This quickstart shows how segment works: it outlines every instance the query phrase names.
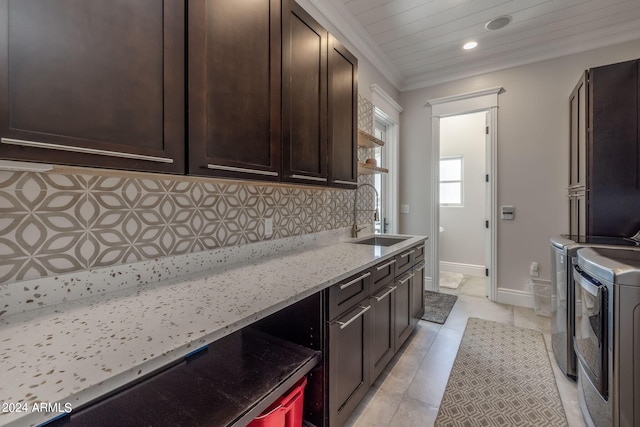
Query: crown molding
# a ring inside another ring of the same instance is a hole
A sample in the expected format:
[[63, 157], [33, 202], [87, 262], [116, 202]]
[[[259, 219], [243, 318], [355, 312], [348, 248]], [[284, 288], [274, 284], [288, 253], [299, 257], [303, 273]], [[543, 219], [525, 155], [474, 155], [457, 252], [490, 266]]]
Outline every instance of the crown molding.
[[376, 95], [389, 105], [395, 112], [400, 113], [403, 111], [403, 107], [399, 105], [396, 101], [377, 84], [370, 84], [370, 88], [372, 95]]

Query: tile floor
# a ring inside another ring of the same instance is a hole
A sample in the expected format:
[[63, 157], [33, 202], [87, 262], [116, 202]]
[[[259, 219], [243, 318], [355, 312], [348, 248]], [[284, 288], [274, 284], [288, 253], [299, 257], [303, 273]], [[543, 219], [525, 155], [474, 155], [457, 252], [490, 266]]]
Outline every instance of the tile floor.
[[494, 303], [484, 297], [484, 280], [466, 280], [456, 289], [442, 289], [442, 291], [458, 295], [458, 300], [444, 325], [424, 321], [420, 321], [415, 332], [391, 363], [374, 383], [371, 389], [346, 423], [345, 426], [385, 426], [419, 427], [433, 426], [447, 382], [468, 318], [475, 317], [507, 323], [515, 326], [540, 330], [544, 335], [561, 397], [570, 427], [581, 427], [585, 426], [578, 404], [576, 384], [564, 376], [559, 370], [551, 353], [550, 332], [550, 321], [548, 317], [537, 316], [531, 309]]

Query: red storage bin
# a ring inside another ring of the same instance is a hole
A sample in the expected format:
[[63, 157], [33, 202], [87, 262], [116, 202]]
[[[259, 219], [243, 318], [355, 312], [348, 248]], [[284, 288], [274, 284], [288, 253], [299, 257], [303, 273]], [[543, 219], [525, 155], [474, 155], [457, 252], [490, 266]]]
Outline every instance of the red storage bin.
[[307, 383], [306, 377], [303, 377], [288, 392], [277, 400], [259, 416], [255, 418], [252, 422], [248, 424], [248, 427], [302, 427], [304, 394], [304, 389]]

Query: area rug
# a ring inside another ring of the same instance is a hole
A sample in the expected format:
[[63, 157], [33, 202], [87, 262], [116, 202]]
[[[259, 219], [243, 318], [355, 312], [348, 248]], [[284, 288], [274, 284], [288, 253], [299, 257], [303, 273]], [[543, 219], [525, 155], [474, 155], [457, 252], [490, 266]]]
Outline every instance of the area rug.
[[430, 291], [425, 291], [425, 312], [421, 319], [440, 324], [443, 324], [446, 320], [458, 297], [454, 295]]
[[451, 272], [447, 271], [439, 271], [439, 286], [447, 288], [454, 289], [458, 288], [462, 281], [464, 277], [464, 275], [460, 273]]
[[568, 426], [543, 337], [540, 332], [476, 318], [469, 318], [446, 388], [435, 423], [437, 427], [461, 427], [524, 426], [528, 427], [553, 426]]

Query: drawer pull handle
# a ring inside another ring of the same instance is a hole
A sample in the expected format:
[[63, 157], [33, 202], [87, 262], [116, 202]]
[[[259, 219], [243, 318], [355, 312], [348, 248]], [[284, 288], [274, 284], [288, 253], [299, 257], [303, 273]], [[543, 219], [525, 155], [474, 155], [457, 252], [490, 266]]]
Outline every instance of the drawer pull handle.
[[269, 176], [278, 176], [278, 172], [267, 171], [245, 168], [220, 165], [212, 164], [208, 164], [207, 167], [208, 169], [219, 170], [234, 172], [250, 173], [255, 174]]
[[320, 182], [327, 182], [327, 178], [317, 177], [302, 175], [294, 174], [289, 177], [296, 179], [302, 179], [315, 181]]
[[377, 271], [379, 271], [391, 265], [395, 264], [396, 260], [394, 259], [380, 266], [376, 267]]
[[394, 291], [397, 289], [397, 286], [392, 286], [394, 287], [386, 287], [386, 289], [389, 289], [383, 295], [379, 296], [374, 296], [374, 297], [376, 300], [378, 302], [382, 300], [392, 293]]
[[367, 306], [360, 306], [358, 307], [362, 309], [357, 314], [347, 321], [345, 322], [336, 321], [337, 324], [340, 325], [340, 329], [344, 329], [345, 328], [356, 320], [369, 310], [370, 310], [371, 306], [369, 305]]
[[340, 290], [343, 290], [348, 287], [352, 285], [369, 276], [370, 276], [370, 273], [368, 272], [346, 283], [340, 285]]
[[413, 277], [413, 274], [408, 274], [404, 279], [400, 279], [397, 281], [401, 284], [403, 284], [405, 283]]
[[412, 250], [400, 255], [401, 258], [404, 258], [414, 253], [415, 253], [415, 249]]
[[415, 266], [415, 271], [420, 271], [424, 270], [425, 266], [425, 263], [423, 263], [419, 264], [416, 268]]
[[161, 163], [174, 163], [173, 159], [169, 158], [114, 151], [81, 147], [68, 146], [59, 144], [49, 143], [34, 141], [20, 140], [8, 138], [1, 138], [0, 142], [6, 144], [45, 149], [49, 149], [62, 151], [75, 152], [86, 154], [98, 155], [139, 160], [151, 161]]

